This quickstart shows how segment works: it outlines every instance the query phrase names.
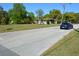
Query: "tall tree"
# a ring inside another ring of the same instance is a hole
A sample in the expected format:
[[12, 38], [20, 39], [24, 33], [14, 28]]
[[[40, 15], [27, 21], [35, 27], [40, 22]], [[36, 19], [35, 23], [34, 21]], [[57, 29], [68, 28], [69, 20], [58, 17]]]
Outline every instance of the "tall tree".
[[55, 9], [50, 11], [50, 16], [55, 22], [56, 25], [58, 21], [60, 21], [62, 16], [60, 10], [57, 10]]
[[38, 9], [36, 12], [38, 19], [38, 20], [42, 20], [43, 16], [44, 13], [42, 9]]
[[5, 11], [4, 10], [0, 5], [0, 24], [8, 24], [9, 20], [8, 17], [8, 13]]
[[10, 23], [16, 23], [14, 24], [18, 23], [22, 23], [22, 22], [26, 17], [27, 12], [23, 4], [19, 3], [14, 3], [13, 6], [13, 8], [9, 11]]

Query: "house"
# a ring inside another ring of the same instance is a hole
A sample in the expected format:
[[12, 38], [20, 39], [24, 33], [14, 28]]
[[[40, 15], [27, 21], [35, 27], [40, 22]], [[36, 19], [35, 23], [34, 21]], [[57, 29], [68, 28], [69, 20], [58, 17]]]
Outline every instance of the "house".
[[37, 24], [54, 24], [54, 20], [51, 19], [53, 18], [45, 18], [42, 20], [35, 20], [34, 23]]

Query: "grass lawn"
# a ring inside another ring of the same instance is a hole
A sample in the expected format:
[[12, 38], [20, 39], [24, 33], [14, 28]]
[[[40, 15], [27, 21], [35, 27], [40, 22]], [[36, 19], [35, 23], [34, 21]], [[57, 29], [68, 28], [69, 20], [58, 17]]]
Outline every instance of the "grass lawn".
[[55, 44], [55, 45], [51, 47], [41, 55], [46, 56], [79, 56], [79, 30], [75, 30], [71, 32], [61, 40]]
[[13, 31], [26, 30], [39, 28], [50, 27], [59, 26], [54, 24], [48, 25], [44, 24], [46, 25], [42, 24], [43, 25], [37, 24], [17, 24], [13, 25], [0, 25], [0, 32], [9, 32]]

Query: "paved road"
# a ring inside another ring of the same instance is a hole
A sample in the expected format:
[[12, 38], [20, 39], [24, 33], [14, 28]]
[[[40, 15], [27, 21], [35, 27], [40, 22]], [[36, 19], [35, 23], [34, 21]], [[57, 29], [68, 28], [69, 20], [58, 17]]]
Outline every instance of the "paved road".
[[0, 55], [9, 56], [7, 55], [11, 56], [9, 55], [14, 56], [15, 54], [15, 56], [19, 55], [26, 56], [35, 56], [39, 55], [50, 47], [54, 44], [64, 36], [68, 34], [71, 30], [60, 30], [59, 27], [52, 27], [48, 28], [44, 28], [29, 30], [20, 31], [12, 32], [4, 33], [0, 33]]

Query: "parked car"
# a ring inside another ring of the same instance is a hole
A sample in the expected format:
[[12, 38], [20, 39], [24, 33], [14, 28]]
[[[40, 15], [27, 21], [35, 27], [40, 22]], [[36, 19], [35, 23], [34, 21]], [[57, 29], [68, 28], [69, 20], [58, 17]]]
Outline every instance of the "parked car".
[[73, 25], [71, 23], [67, 22], [62, 22], [61, 26], [60, 24], [60, 29], [72, 29], [73, 27]]

